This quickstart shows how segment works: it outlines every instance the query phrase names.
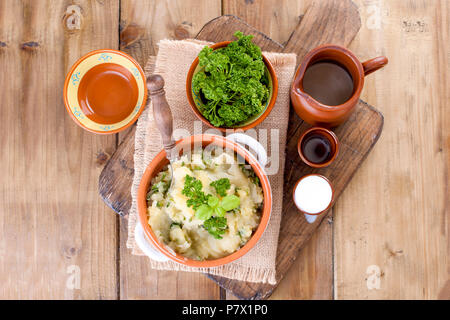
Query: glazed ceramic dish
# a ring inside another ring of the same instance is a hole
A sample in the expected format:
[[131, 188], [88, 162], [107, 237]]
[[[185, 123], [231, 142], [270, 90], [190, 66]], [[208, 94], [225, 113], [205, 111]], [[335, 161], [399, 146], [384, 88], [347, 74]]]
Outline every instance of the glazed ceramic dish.
[[[237, 130], [235, 129], [247, 130], [254, 127], [263, 121], [270, 113], [275, 103], [278, 92], [278, 81], [273, 67], [268, 59], [263, 55], [262, 55], [265, 66], [265, 72], [269, 80], [268, 89], [269, 87], [269, 97], [263, 109], [260, 113], [253, 116], [243, 123], [231, 128], [221, 127], [216, 127], [209, 122], [201, 113], [199, 110], [203, 104], [200, 98], [199, 93], [194, 91], [192, 87], [192, 83], [194, 75], [199, 72], [200, 68], [199, 63], [199, 58], [197, 57], [192, 64], [188, 72], [186, 83], [186, 91], [188, 100], [193, 111], [200, 120], [210, 127], [215, 128], [223, 132], [230, 130]], [[225, 47], [232, 41], [225, 41], [209, 46], [213, 49], [216, 49]]]
[[[136, 227], [135, 234], [136, 242], [143, 251], [154, 260], [161, 261], [171, 260], [192, 267], [215, 267], [229, 263], [241, 257], [245, 254], [255, 245], [262, 235], [267, 226], [270, 216], [272, 204], [272, 197], [270, 184], [268, 178], [263, 169], [267, 160], [267, 155], [263, 147], [254, 139], [246, 135], [240, 133], [236, 133], [226, 138], [214, 135], [196, 135], [181, 140], [176, 143], [179, 150], [193, 150], [199, 147], [206, 148], [212, 146], [231, 150], [248, 163], [259, 178], [264, 198], [261, 213], [260, 223], [248, 241], [236, 251], [226, 256], [211, 260], [198, 260], [190, 259], [177, 253], [167, 245], [159, 241], [157, 236], [148, 223], [147, 196], [153, 178], [167, 166], [168, 162], [165, 151], [162, 151], [156, 155], [143, 174], [138, 191], [138, 201], [139, 222]], [[243, 143], [248, 146], [258, 154], [258, 160], [242, 146], [235, 142]]]
[[67, 112], [78, 125], [89, 131], [100, 134], [111, 134], [124, 130], [137, 120], [144, 108], [147, 96], [147, 92], [144, 73], [138, 63], [125, 53], [115, 50], [104, 49], [91, 52], [79, 59], [72, 67], [65, 79], [64, 92], [64, 101]]
[[[309, 166], [315, 168], [321, 168], [329, 166], [336, 158], [339, 152], [339, 141], [335, 133], [330, 130], [324, 128], [318, 127], [312, 127], [303, 133], [300, 137], [298, 141], [297, 148], [299, 155], [303, 162]], [[327, 140], [330, 146], [330, 154], [329, 158], [325, 161], [319, 163], [311, 162], [303, 152], [302, 144], [306, 141], [308, 137], [313, 136], [311, 135], [316, 135], [321, 137]]]
[[[310, 51], [304, 58], [297, 70], [291, 87], [290, 94], [291, 101], [294, 109], [300, 118], [311, 125], [330, 128], [335, 127], [348, 119], [359, 100], [364, 83], [364, 77], [369, 74], [383, 67], [388, 63], [388, 59], [383, 56], [377, 57], [361, 63], [355, 55], [347, 49], [337, 45], [327, 44], [318, 47]], [[330, 61], [338, 64], [344, 67], [351, 76], [353, 83], [353, 91], [349, 99], [342, 104], [329, 106], [321, 103], [305, 92], [303, 85], [303, 80], [307, 69], [314, 64], [321, 61]]]

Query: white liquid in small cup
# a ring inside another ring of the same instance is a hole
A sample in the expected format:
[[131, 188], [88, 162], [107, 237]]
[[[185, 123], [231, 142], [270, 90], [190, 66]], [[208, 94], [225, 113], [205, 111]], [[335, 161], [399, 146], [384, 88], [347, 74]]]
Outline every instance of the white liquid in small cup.
[[332, 200], [332, 189], [330, 184], [327, 180], [320, 176], [315, 175], [311, 175], [304, 178], [299, 182], [294, 192], [294, 200], [297, 207], [301, 210], [306, 213], [315, 214], [320, 213], [328, 207]]

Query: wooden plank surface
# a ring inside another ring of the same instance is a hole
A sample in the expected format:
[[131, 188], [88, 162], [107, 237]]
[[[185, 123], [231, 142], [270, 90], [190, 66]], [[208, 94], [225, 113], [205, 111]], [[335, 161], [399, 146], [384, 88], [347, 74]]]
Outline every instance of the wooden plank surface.
[[445, 291], [445, 285], [449, 278], [449, 179], [450, 121], [448, 104], [450, 100], [448, 75], [449, 67], [449, 1], [358, 1], [362, 18], [362, 27], [351, 49], [364, 60], [377, 55], [386, 55], [391, 60], [385, 70], [367, 76], [362, 98], [379, 107], [385, 116], [385, 127], [382, 136], [370, 156], [356, 175], [335, 207], [335, 290], [337, 299], [436, 299], [440, 293]]
[[[292, 48], [301, 57], [310, 49], [324, 42], [332, 41], [338, 44], [347, 45], [352, 38], [350, 34], [356, 35], [359, 28], [359, 17], [356, 9], [350, 0], [345, 7], [342, 1], [336, 3], [330, 0], [311, 6], [303, 18], [308, 24], [301, 23], [289, 40], [298, 43], [303, 43], [302, 37], [314, 36], [314, 41], [308, 40], [309, 48], [305, 45], [300, 47]], [[352, 175], [378, 138], [382, 125], [382, 117], [362, 102], [357, 109], [353, 118], [336, 131], [340, 136], [342, 144], [348, 146], [348, 150], [344, 148], [339, 160], [334, 165], [324, 170], [315, 170], [327, 174], [335, 186], [337, 196], [342, 191]], [[309, 239], [320, 223], [321, 217], [316, 224], [309, 225], [304, 219], [300, 219], [297, 211], [292, 204], [291, 196], [286, 196], [284, 200], [283, 219], [281, 229], [277, 259], [278, 281], [282, 278], [298, 255], [298, 251]], [[232, 39], [232, 35], [237, 29], [254, 35], [254, 42], [264, 50], [277, 51], [285, 50], [281, 45], [274, 42], [266, 36], [244, 22], [232, 16], [224, 16], [213, 20], [205, 25], [197, 35], [197, 39], [215, 42]], [[129, 175], [123, 175], [124, 170], [120, 168], [124, 163], [131, 168], [133, 150], [123, 151], [122, 148], [128, 146], [127, 142], [119, 146], [119, 155], [125, 155], [123, 159], [113, 156], [102, 173], [100, 184], [100, 194], [114, 207], [116, 203], [126, 195], [130, 201], [129, 191], [130, 179]], [[287, 149], [287, 157], [285, 185], [287, 195], [292, 192], [292, 187], [302, 174], [306, 174], [314, 171], [302, 164], [297, 154], [296, 143], [298, 136], [307, 128], [296, 114], [291, 114], [288, 133], [289, 138]], [[214, 280], [240, 298], [253, 299], [267, 298], [272, 292], [275, 286], [261, 284], [247, 283], [211, 276]], [[321, 21], [320, 29], [331, 30], [320, 34], [314, 34], [309, 31], [302, 34], [299, 29], [312, 30], [310, 25], [314, 20]], [[329, 15], [327, 10], [333, 9], [343, 14]], [[353, 21], [348, 17], [354, 16]], [[115, 189], [110, 187], [119, 186]], [[120, 179], [120, 183], [115, 182]]]
[[[189, 10], [181, 1], [107, 1], [77, 1], [74, 8], [71, 1], [25, 1], [1, 0], [0, 8], [0, 117], [5, 125], [0, 127], [0, 162], [5, 173], [0, 179], [0, 298], [141, 298], [173, 298], [186, 296], [174, 288], [172, 275], [151, 280], [144, 263], [125, 259], [120, 268], [128, 268], [127, 272], [144, 274], [145, 288], [122, 276], [119, 284], [117, 224], [112, 212], [99, 201], [96, 195], [96, 181], [102, 166], [115, 149], [115, 137], [97, 137], [78, 128], [65, 113], [61, 95], [64, 76], [71, 64], [85, 52], [103, 47], [118, 48], [119, 2], [122, 16], [121, 25], [123, 31], [128, 20], [145, 27], [125, 33], [120, 48], [132, 54], [141, 64], [154, 49], [155, 33], [152, 28], [166, 28], [170, 32], [177, 23], [157, 26], [159, 19], [172, 20], [174, 15], [189, 16]], [[449, 100], [448, 83], [448, 1], [356, 0], [362, 19], [362, 28], [350, 48], [362, 59], [385, 53], [391, 61], [384, 71], [367, 76], [362, 98], [380, 109], [387, 116], [383, 135], [334, 208], [335, 216], [333, 224], [323, 223], [305, 248], [272, 298], [327, 298], [328, 286], [321, 287], [326, 269], [321, 251], [334, 247], [334, 297], [339, 299], [368, 298], [434, 298], [449, 299], [448, 182], [450, 114], [445, 109]], [[290, 33], [289, 28], [311, 1], [231, 1], [223, 1], [223, 11], [236, 13], [284, 45]], [[81, 289], [68, 289], [67, 282], [78, 266], [81, 272]], [[163, 14], [148, 18], [146, 9], [152, 6]], [[195, 32], [176, 18], [191, 36]], [[335, 231], [334, 243], [329, 242], [330, 229]], [[199, 289], [198, 282], [188, 280], [187, 284]], [[120, 242], [126, 241], [122, 223]], [[210, 291], [197, 296], [212, 296]], [[168, 282], [167, 294], [161, 292]], [[376, 289], [378, 275], [380, 287]]]
[[[76, 59], [89, 51], [99, 48], [117, 48], [118, 32], [103, 32], [118, 29], [118, 1], [110, 1], [107, 6], [99, 2], [79, 1], [66, 12], [70, 1], [21, 1], [7, 0], [0, 3], [0, 83], [2, 88], [0, 93], [1, 145], [0, 162], [4, 171], [0, 179], [0, 297], [6, 299], [115, 299], [117, 295], [117, 277], [116, 268], [117, 254], [116, 219], [114, 212], [106, 207], [97, 196], [97, 178], [103, 166], [102, 154], [115, 151], [115, 136], [101, 136], [90, 134], [77, 126], [64, 109], [62, 93], [65, 74]], [[82, 25], [72, 24], [78, 16]]]
[[[272, 295], [271, 299], [331, 299], [333, 295], [333, 284], [332, 243], [333, 239], [332, 218], [329, 223], [322, 224], [306, 245]], [[282, 44], [286, 44], [308, 8], [312, 1], [283, 0], [260, 1], [256, 2], [233, 0], [223, 0], [223, 14], [231, 14], [239, 17], [274, 40]], [[232, 299], [236, 297], [231, 293], [227, 291], [227, 298]]]
[[293, 32], [299, 23], [302, 17], [312, 2], [312, 0], [306, 0], [302, 1], [294, 0], [275, 0], [253, 1], [231, 0], [223, 0], [223, 10], [222, 14], [230, 14], [238, 17], [245, 21], [253, 27], [263, 33], [267, 35], [273, 40], [283, 45], [287, 43]]
[[[290, 38], [284, 50], [288, 48], [298, 54], [300, 58], [309, 50], [320, 44], [331, 42], [347, 46], [359, 29], [359, 17], [355, 6], [350, 2], [322, 1], [310, 6], [300, 25]], [[319, 222], [313, 225], [308, 225], [304, 220], [298, 219], [298, 213], [292, 206], [291, 196], [287, 196], [283, 203], [283, 216], [277, 258], [277, 275], [282, 278], [296, 258], [297, 252], [311, 236]], [[340, 128], [343, 134], [341, 138], [345, 145], [345, 138], [349, 138], [348, 143], [351, 149], [361, 151], [359, 155], [341, 155], [341, 159], [352, 158], [341, 162], [342, 168], [338, 165], [334, 170], [339, 172], [334, 177], [330, 176], [331, 171], [325, 172], [331, 177], [333, 183], [339, 188], [343, 188], [351, 177], [353, 171], [359, 164], [378, 137], [382, 121], [377, 114], [367, 115], [369, 126], [366, 145], [357, 137], [352, 137], [348, 131], [348, 125], [352, 124], [359, 127], [362, 123], [350, 122]], [[296, 148], [296, 142], [300, 134], [305, 128], [300, 120], [295, 114], [291, 114], [288, 136], [293, 144], [287, 146], [287, 157], [285, 181], [285, 194], [289, 195], [292, 187], [302, 174], [314, 172], [305, 167], [300, 170]], [[275, 287], [270, 285], [245, 283], [214, 276], [212, 278], [239, 298], [253, 299], [268, 298]], [[219, 41], [226, 40], [236, 29], [247, 28], [231, 21], [232, 17], [225, 17], [220, 20], [213, 21], [202, 29], [197, 38], [212, 41]], [[266, 51], [267, 39], [256, 36], [254, 41]], [[312, 33], [312, 24], [324, 31], [320, 35]], [[294, 48], [290, 45], [291, 41], [295, 43], [303, 43]], [[310, 277], [314, 279], [327, 279], [327, 277]], [[246, 32], [258, 34], [248, 28]], [[272, 45], [273, 52], [278, 50]], [[297, 170], [290, 170], [294, 165]], [[333, 15], [328, 13], [333, 10]], [[366, 109], [362, 105], [361, 110]], [[305, 29], [304, 34], [300, 31]], [[373, 132], [369, 133], [372, 127]], [[332, 179], [336, 179], [336, 184]]]
[[[193, 37], [206, 22], [221, 14], [221, 0], [157, 1], [127, 0], [122, 2], [121, 9], [121, 49], [134, 57], [144, 66], [149, 56], [157, 52], [157, 43], [160, 39], [167, 38], [181, 39]], [[150, 268], [148, 257], [134, 257], [126, 246], [126, 242], [128, 237], [127, 220], [121, 219], [120, 224], [120, 299], [220, 299], [220, 290], [219, 286], [202, 275], [197, 273], [154, 270]], [[124, 141], [134, 146], [134, 139]], [[130, 174], [132, 179], [132, 171], [126, 170], [125, 174]], [[123, 202], [124, 207], [129, 202]]]

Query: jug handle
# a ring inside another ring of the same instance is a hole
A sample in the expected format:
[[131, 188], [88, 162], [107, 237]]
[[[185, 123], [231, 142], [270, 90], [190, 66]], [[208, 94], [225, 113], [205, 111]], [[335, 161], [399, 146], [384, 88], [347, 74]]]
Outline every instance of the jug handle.
[[362, 63], [362, 64], [364, 71], [364, 75], [366, 76], [371, 73], [385, 66], [388, 62], [388, 61], [387, 57], [383, 56], [379, 56], [379, 57], [374, 58], [366, 61]]

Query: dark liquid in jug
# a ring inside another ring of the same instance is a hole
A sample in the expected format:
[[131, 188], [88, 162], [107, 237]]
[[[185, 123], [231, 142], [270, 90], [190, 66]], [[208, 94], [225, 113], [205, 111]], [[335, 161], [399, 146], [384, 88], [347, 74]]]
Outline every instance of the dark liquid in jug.
[[302, 152], [306, 159], [313, 163], [320, 164], [325, 162], [329, 160], [332, 154], [331, 146], [329, 141], [324, 137], [320, 135], [315, 134], [306, 137], [306, 138], [302, 143]]
[[339, 105], [344, 103], [352, 96], [354, 87], [353, 84], [353, 80], [349, 72], [341, 65], [333, 61], [324, 60], [315, 63], [308, 67], [303, 78], [303, 91], [308, 94], [316, 100], [325, 105], [334, 106]]

